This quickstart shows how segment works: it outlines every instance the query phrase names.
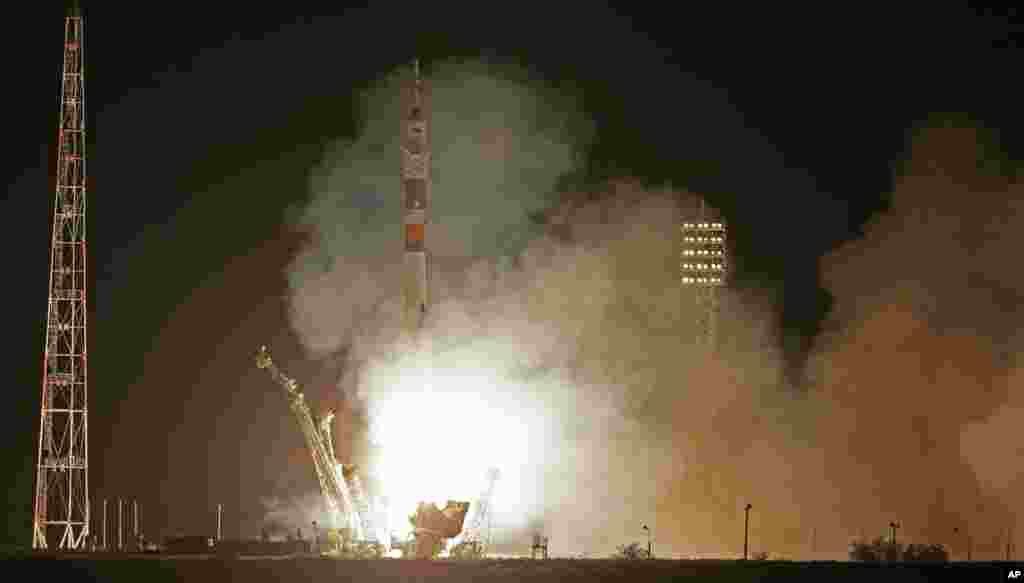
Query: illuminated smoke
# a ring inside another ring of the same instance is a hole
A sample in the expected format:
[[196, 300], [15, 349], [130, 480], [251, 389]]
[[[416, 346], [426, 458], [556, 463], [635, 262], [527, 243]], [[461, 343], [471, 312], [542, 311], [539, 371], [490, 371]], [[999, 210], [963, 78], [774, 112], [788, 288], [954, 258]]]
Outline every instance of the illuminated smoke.
[[[559, 176], [573, 169], [585, 125], [529, 82], [513, 82], [479, 65], [447, 65], [433, 75], [435, 195], [436, 308], [429, 326], [430, 347], [417, 350], [397, 345], [399, 237], [396, 80], [390, 79], [367, 94], [365, 131], [358, 140], [329, 151], [312, 179], [313, 198], [299, 220], [317, 236], [291, 267], [293, 323], [314, 359], [346, 349], [346, 373], [338, 386], [367, 412], [366, 453], [371, 482], [381, 486], [392, 502], [392, 520], [402, 522], [416, 500], [470, 499], [483, 488], [483, 472], [493, 464], [503, 471], [495, 494], [495, 538], [511, 552], [526, 552], [531, 528], [542, 526], [558, 554], [604, 555], [622, 543], [643, 539], [642, 524], [651, 525], [661, 554], [735, 556], [742, 548], [743, 503], [752, 502], [752, 548], [800, 558], [810, 556], [812, 538], [822, 556], [842, 558], [850, 537], [881, 535], [890, 520], [901, 520], [903, 540], [952, 544], [954, 526], [974, 532], [978, 555], [1022, 510], [1010, 493], [1021, 491], [1021, 432], [1012, 432], [1022, 408], [1016, 311], [1024, 286], [1014, 265], [1022, 238], [1020, 187], [982, 175], [973, 131], [948, 129], [920, 135], [887, 211], [870, 223], [863, 238], [843, 246], [822, 261], [823, 282], [836, 301], [808, 365], [808, 386], [792, 387], [785, 382], [773, 304], [755, 293], [724, 292], [720, 352], [712, 357], [693, 345], [693, 306], [678, 285], [677, 204], [685, 192], [649, 192], [623, 181], [597, 200], [563, 207], [563, 226], [543, 233], [528, 216], [555, 206], [554, 185]], [[537, 118], [550, 110], [570, 121]]]
[[305, 540], [313, 538], [312, 522], [316, 521], [319, 524], [327, 524], [327, 513], [323, 509], [322, 498], [318, 495], [309, 494], [301, 497], [293, 498], [267, 497], [260, 499], [264, 509], [264, 517], [262, 527], [272, 540], [285, 540], [300, 533]]
[[[820, 410], [817, 440], [831, 454], [821, 471], [837, 491], [844, 526], [865, 528], [900, 518], [911, 537], [950, 543], [953, 528], [970, 529], [977, 540], [991, 541], [1024, 510], [1010, 491], [1021, 487], [1023, 433], [1012, 430], [1007, 418], [1020, 413], [1022, 386], [1020, 382], [1020, 307], [1024, 294], [1024, 274], [1013, 267], [1024, 241], [1024, 190], [1007, 178], [986, 134], [966, 124], [947, 123], [931, 126], [915, 135], [910, 155], [892, 195], [890, 208], [868, 225], [863, 239], [845, 245], [823, 261], [824, 282], [836, 301], [829, 326], [833, 331], [820, 341], [814, 397], [828, 407]], [[995, 558], [994, 548], [976, 556]]]
[[[313, 356], [325, 356], [345, 347], [349, 365], [340, 385], [351, 398], [363, 397], [381, 456], [366, 452], [380, 470], [402, 464], [403, 477], [416, 476], [420, 483], [418, 496], [426, 499], [475, 495], [482, 486], [483, 469], [464, 462], [443, 467], [449, 481], [469, 490], [461, 493], [447, 484], [432, 492], [426, 479], [440, 473], [420, 465], [432, 459], [419, 454], [408, 459], [405, 445], [395, 444], [392, 435], [414, 421], [399, 417], [416, 410], [411, 404], [443, 406], [445, 394], [422, 403], [422, 386], [409, 380], [416, 368], [405, 363], [388, 365], [385, 355], [395, 352], [400, 248], [398, 177], [398, 78], [389, 78], [364, 96], [365, 130], [355, 143], [342, 143], [328, 153], [312, 178], [313, 200], [302, 212], [299, 223], [312, 228], [317, 243], [296, 259], [288, 275], [293, 287], [293, 323]], [[578, 162], [578, 148], [590, 133], [588, 122], [561, 115], [569, 110], [554, 93], [541, 91], [525, 80], [523, 72], [474, 64], [438, 66], [428, 83], [432, 100], [432, 142], [435, 161], [433, 214], [435, 218], [428, 234], [432, 254], [439, 264], [437, 295], [454, 298], [461, 292], [482, 297], [474, 285], [488, 286], [497, 261], [487, 260], [475, 268], [476, 283], [444, 282], [446, 276], [460, 277], [472, 254], [490, 259], [517, 255], [541, 230], [529, 216], [550, 207], [555, 198], [554, 183]], [[416, 440], [437, 444], [432, 454], [440, 460], [449, 440], [455, 457], [469, 443], [485, 447], [486, 434], [509, 417], [493, 407], [489, 418], [478, 408], [476, 418], [443, 421], [459, 435], [446, 441], [437, 428]], [[443, 369], [444, 356], [434, 359], [432, 381], [446, 392], [452, 390], [445, 374], [472, 374], [465, 362]], [[399, 403], [388, 394], [369, 391], [367, 378], [386, 378], [400, 370], [400, 382], [387, 384], [391, 393], [412, 392]], [[501, 380], [503, 362], [478, 362], [484, 381]], [[498, 359], [515, 347], [498, 335], [487, 349]], [[452, 328], [459, 314], [469, 317], [473, 310], [438, 306]], [[394, 518], [402, 525], [401, 513], [410, 512], [392, 491]], [[471, 330], [453, 329], [445, 337], [473, 339]], [[543, 326], [536, 326], [535, 338], [544, 333]], [[503, 427], [505, 434], [515, 433], [515, 428]], [[436, 415], [436, 411], [421, 409], [422, 414]], [[475, 451], [481, 465], [486, 458]], [[511, 476], [502, 483], [515, 483]]]

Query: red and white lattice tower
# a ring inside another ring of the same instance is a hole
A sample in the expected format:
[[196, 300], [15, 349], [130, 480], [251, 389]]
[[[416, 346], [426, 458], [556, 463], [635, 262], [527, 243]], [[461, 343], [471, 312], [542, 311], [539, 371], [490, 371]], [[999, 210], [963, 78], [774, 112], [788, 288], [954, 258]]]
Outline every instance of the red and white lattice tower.
[[51, 259], [45, 346], [44, 350], [41, 409], [33, 524], [33, 549], [82, 550], [88, 538], [90, 513], [88, 489], [86, 298], [86, 187], [83, 46], [83, 20], [76, 4], [65, 20], [64, 54], [58, 139], [57, 174], [51, 245]]

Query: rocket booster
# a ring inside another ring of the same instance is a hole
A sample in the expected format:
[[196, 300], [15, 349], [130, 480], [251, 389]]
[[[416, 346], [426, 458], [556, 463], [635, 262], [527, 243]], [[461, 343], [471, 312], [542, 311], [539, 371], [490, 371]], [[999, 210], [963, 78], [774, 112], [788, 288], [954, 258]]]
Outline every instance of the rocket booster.
[[429, 308], [429, 261], [426, 243], [426, 230], [429, 220], [431, 186], [430, 177], [431, 158], [425, 99], [419, 73], [418, 59], [414, 64], [414, 82], [409, 100], [403, 100], [401, 150], [401, 181], [404, 238], [403, 275], [403, 325], [407, 332], [413, 333], [421, 329]]

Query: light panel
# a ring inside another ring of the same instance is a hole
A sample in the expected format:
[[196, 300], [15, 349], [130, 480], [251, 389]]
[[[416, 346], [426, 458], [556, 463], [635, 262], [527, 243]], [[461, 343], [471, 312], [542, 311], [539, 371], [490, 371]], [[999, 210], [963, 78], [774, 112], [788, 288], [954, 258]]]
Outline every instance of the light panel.
[[726, 246], [727, 242], [727, 225], [719, 220], [687, 220], [680, 225], [682, 247], [680, 261], [680, 280], [683, 285], [694, 286], [724, 286], [728, 271]]

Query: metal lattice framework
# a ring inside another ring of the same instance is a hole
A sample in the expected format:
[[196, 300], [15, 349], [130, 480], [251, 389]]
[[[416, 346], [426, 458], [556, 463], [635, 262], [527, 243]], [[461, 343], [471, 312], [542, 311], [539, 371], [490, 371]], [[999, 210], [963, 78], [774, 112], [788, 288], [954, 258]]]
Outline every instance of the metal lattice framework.
[[388, 541], [379, 528], [354, 465], [343, 465], [337, 461], [331, 427], [335, 416], [334, 411], [330, 409], [319, 421], [315, 420], [296, 381], [278, 370], [265, 346], [261, 348], [256, 357], [257, 366], [267, 370], [275, 382], [284, 389], [289, 399], [290, 407], [299, 424], [314, 462], [314, 466], [324, 500], [329, 512], [333, 528], [348, 529], [349, 539], [357, 555], [367, 557], [380, 556], [388, 547]]
[[727, 257], [727, 227], [725, 222], [718, 217], [701, 203], [696, 213], [691, 216], [685, 216], [680, 226], [681, 235], [680, 280], [684, 288], [692, 289], [696, 305], [696, 324], [698, 340], [707, 345], [712, 347], [716, 344], [719, 313], [720, 309], [719, 298], [720, 289], [726, 284], [728, 270]]
[[354, 507], [359, 519], [363, 542], [370, 543], [378, 543], [385, 547], [389, 546], [390, 538], [387, 533], [382, 530], [376, 519], [376, 514], [371, 504], [357, 472], [358, 468], [354, 465], [339, 464], [337, 467], [352, 496]]
[[342, 476], [335, 457], [332, 439], [329, 430], [333, 412], [329, 412], [319, 424], [315, 421], [297, 382], [280, 371], [272, 360], [266, 348], [262, 346], [256, 357], [257, 366], [268, 371], [274, 381], [284, 389], [289, 400], [290, 407], [301, 429], [314, 462], [314, 466], [321, 489], [331, 520], [333, 528], [351, 528], [354, 538], [362, 538], [352, 496]]
[[490, 543], [489, 538], [483, 535], [490, 518], [491, 510], [491, 503], [496, 483], [500, 476], [498, 468], [490, 468], [485, 475], [486, 484], [485, 488], [477, 500], [475, 505], [475, 511], [465, 527], [459, 540], [453, 548], [451, 554], [458, 558], [483, 558], [487, 551], [487, 547]]
[[62, 71], [60, 116], [58, 128], [57, 177], [52, 227], [51, 254], [46, 334], [43, 362], [42, 392], [33, 524], [33, 549], [75, 550], [84, 548], [89, 534], [90, 513], [88, 487], [87, 389], [86, 214], [86, 171], [83, 49], [84, 33], [82, 17], [76, 7], [65, 19], [64, 56]]

